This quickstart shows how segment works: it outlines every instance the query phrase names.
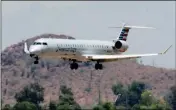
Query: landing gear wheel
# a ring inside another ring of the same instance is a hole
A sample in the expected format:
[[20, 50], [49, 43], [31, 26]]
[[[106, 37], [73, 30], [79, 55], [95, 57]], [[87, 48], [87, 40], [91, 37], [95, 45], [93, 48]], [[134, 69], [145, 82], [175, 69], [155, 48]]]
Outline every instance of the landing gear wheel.
[[102, 70], [103, 69], [103, 65], [101, 64], [99, 64], [99, 69]]
[[74, 68], [77, 69], [78, 69], [78, 64], [76, 63], [74, 63]]
[[74, 70], [78, 69], [78, 64], [76, 63], [71, 63], [70, 65], [70, 69], [73, 69], [71, 70], [76, 69]]
[[98, 70], [99, 68], [99, 64], [95, 64], [95, 69]]
[[103, 69], [103, 65], [102, 64], [96, 63], [95, 65], [95, 69], [98, 70], [98, 69], [102, 70]]
[[74, 64], [72, 64], [74, 63], [70, 64], [70, 69], [73, 70], [74, 68]]
[[[39, 60], [38, 62], [39, 58], [40, 57], [36, 56], [33, 58], [35, 59], [34, 64], [38, 64], [39, 62]], [[34, 55], [33, 54], [33, 56], [34, 56]]]
[[38, 60], [37, 60], [33, 62], [35, 63], [33, 64], [38, 64]]

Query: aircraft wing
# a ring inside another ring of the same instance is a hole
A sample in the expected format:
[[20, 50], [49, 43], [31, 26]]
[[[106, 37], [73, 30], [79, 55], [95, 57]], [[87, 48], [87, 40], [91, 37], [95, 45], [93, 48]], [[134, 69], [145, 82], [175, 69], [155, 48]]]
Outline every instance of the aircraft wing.
[[172, 45], [171, 46], [164, 51], [165, 52], [155, 53], [141, 54], [136, 54], [122, 55], [123, 54], [119, 55], [82, 55], [85, 57], [90, 60], [97, 60], [108, 61], [112, 61], [110, 60], [115, 61], [113, 60], [127, 59], [140, 58], [146, 56], [153, 56], [165, 54], [171, 47]]

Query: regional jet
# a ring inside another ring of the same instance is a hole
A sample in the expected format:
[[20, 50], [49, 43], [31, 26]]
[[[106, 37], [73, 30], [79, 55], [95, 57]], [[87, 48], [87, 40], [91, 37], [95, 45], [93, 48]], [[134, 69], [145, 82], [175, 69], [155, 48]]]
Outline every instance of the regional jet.
[[121, 28], [121, 30], [118, 36], [115, 40], [110, 41], [94, 40], [87, 40], [67, 39], [47, 38], [42, 38], [35, 40], [33, 44], [28, 49], [26, 41], [24, 44], [24, 52], [34, 59], [34, 64], [38, 64], [40, 58], [52, 58], [68, 60], [72, 63], [70, 63], [70, 68], [71, 70], [75, 69], [75, 70], [79, 68], [78, 62], [96, 62], [94, 68], [97, 70], [102, 70], [103, 68], [102, 62], [108, 62], [115, 61], [123, 59], [129, 59], [140, 58], [146, 56], [151, 56], [162, 55], [166, 53], [170, 48], [172, 45], [163, 52], [158, 53], [138, 54], [131, 54], [127, 55], [121, 54], [127, 51], [129, 46], [127, 42], [127, 37], [130, 29], [135, 28], [147, 28], [154, 29], [151, 27], [146, 27], [132, 26], [128, 26], [124, 24], [122, 27], [112, 27], [115, 28]]

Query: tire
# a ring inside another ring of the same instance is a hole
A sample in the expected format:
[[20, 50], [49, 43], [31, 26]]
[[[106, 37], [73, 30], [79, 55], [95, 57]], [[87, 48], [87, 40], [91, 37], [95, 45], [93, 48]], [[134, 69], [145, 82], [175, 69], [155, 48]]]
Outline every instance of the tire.
[[37, 60], [33, 62], [35, 63], [33, 64], [38, 64], [38, 60]]
[[99, 64], [95, 64], [95, 69], [98, 70], [99, 68]]
[[103, 69], [103, 65], [101, 64], [99, 64], [99, 69], [102, 70]]
[[74, 69], [78, 69], [78, 64], [76, 63], [74, 63]]
[[74, 63], [70, 64], [70, 69], [73, 70], [74, 68], [74, 64], [72, 64]]

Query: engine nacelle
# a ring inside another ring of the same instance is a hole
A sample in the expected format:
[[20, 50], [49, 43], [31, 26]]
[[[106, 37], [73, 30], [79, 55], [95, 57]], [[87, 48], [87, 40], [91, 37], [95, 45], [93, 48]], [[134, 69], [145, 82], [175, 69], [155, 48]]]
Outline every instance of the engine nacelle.
[[119, 50], [117, 51], [124, 52], [128, 49], [128, 45], [126, 41], [120, 40], [119, 40], [115, 42], [115, 48]]

